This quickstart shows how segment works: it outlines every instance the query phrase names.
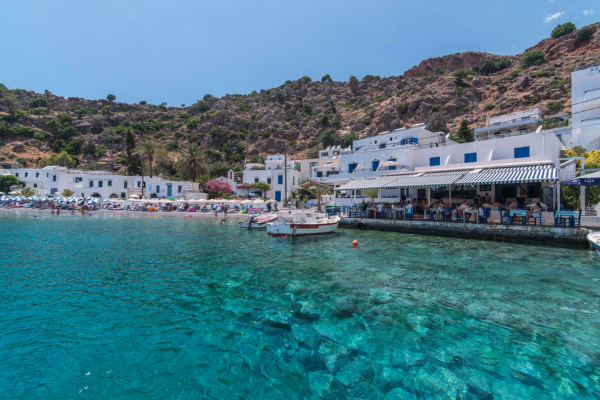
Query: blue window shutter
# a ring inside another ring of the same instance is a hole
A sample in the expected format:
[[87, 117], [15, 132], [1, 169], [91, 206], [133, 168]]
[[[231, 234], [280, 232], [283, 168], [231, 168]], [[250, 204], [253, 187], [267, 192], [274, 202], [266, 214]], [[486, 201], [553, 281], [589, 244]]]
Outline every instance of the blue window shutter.
[[523, 147], [517, 148], [514, 149], [514, 158], [525, 158], [530, 156], [530, 148], [528, 145], [527, 147]]
[[477, 153], [466, 153], [464, 156], [464, 162], [467, 163], [477, 162]]
[[278, 184], [283, 184], [283, 175], [278, 175]]
[[430, 160], [430, 166], [439, 166], [440, 164], [440, 157], [431, 157]]

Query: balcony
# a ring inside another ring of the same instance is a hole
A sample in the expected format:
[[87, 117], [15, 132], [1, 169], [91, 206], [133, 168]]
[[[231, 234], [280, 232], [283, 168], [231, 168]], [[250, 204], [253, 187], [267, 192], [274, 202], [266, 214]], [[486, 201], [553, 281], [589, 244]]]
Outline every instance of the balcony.
[[518, 120], [514, 122], [508, 122], [491, 125], [489, 127], [485, 127], [475, 128], [474, 132], [476, 137], [480, 134], [485, 135], [489, 134], [492, 135], [496, 132], [507, 129], [516, 128], [520, 126], [527, 127], [537, 122], [537, 119], [533, 118], [526, 120]]

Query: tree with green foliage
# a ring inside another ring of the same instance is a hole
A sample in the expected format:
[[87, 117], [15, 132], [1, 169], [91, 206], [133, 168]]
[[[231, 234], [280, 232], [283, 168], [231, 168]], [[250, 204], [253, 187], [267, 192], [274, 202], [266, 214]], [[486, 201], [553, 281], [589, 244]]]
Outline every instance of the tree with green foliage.
[[330, 122], [329, 119], [329, 115], [326, 113], [319, 118], [319, 123], [324, 126], [328, 126]]
[[211, 96], [213, 95], [207, 93], [207, 94], [204, 95], [203, 98], [204, 101], [208, 101], [210, 99], [214, 97], [215, 96]]
[[203, 153], [200, 144], [193, 142], [195, 143], [189, 143], [183, 148], [178, 151], [178, 154], [176, 166], [178, 171], [189, 180], [194, 181], [197, 177], [208, 173], [210, 169], [209, 165]]
[[395, 109], [399, 116], [405, 114], [408, 110], [408, 104], [403, 102], [402, 102], [395, 105]]
[[329, 74], [324, 75], [321, 79], [321, 82], [332, 82], [332, 80]]
[[29, 186], [26, 186], [22, 189], [17, 192], [19, 196], [28, 197], [36, 195], [38, 192], [38, 190], [37, 189], [33, 187], [28, 185]]
[[480, 73], [486, 75], [504, 70], [512, 65], [511, 59], [505, 56], [495, 61], [491, 59], [486, 60], [483, 65], [479, 66], [476, 65], [472, 67], [472, 70], [477, 73]]
[[447, 125], [447, 120], [446, 113], [442, 111], [438, 112], [431, 112], [425, 122], [428, 130], [435, 132], [444, 132], [448, 133], [449, 131]]
[[304, 76], [297, 81], [301, 84], [307, 83], [309, 83], [313, 80], [311, 78], [307, 76]]
[[469, 124], [467, 120], [462, 120], [458, 131], [457, 134], [458, 137], [466, 142], [473, 142], [474, 140], [474, 132], [469, 126]]
[[15, 116], [16, 112], [20, 109], [21, 105], [19, 101], [17, 99], [10, 95], [6, 95], [1, 98], [0, 103], [1, 108], [12, 116]]
[[67, 188], [64, 188], [60, 193], [61, 196], [66, 197], [70, 197], [74, 195], [75, 193], [74, 191]]
[[147, 101], [143, 100], [138, 103], [141, 105], [147, 105]]
[[20, 183], [19, 182], [18, 180], [15, 176], [11, 175], [0, 175], [0, 192], [7, 193], [10, 191], [10, 186], [16, 185]]
[[372, 188], [368, 189], [365, 189], [360, 192], [371, 200], [371, 203], [374, 203], [375, 200], [379, 194], [380, 190], [379, 188]]
[[358, 140], [359, 136], [355, 133], [354, 132], [350, 132], [341, 136], [341, 145], [343, 148], [352, 147], [353, 145], [353, 141]]
[[436, 66], [433, 70], [434, 75], [444, 75], [445, 73], [445, 72], [440, 66]]
[[110, 106], [106, 105], [102, 107], [101, 111], [101, 115], [111, 115]]
[[582, 42], [586, 41], [591, 37], [594, 32], [592, 28], [590, 27], [584, 27], [577, 32], [577, 42], [581, 43]]
[[557, 39], [574, 31], [577, 29], [575, 25], [571, 22], [565, 22], [567, 23], [557, 25], [553, 30], [551, 34], [551, 38], [556, 39]]
[[29, 103], [30, 108], [47, 107], [48, 105], [47, 101], [45, 98], [37, 97]]
[[67, 168], [74, 168], [77, 164], [78, 161], [77, 158], [70, 156], [66, 151], [62, 151], [59, 153], [52, 153], [49, 157], [41, 158], [38, 163], [39, 167], [43, 168], [47, 166], [59, 166]]
[[153, 177], [152, 172], [152, 165], [154, 161], [155, 156], [158, 150], [158, 146], [150, 140], [144, 140], [136, 147], [135, 154], [141, 157], [146, 159], [148, 161], [149, 171], [149, 175], [151, 179]]
[[112, 94], [110, 94], [106, 97], [106, 101], [107, 100], [112, 103], [113, 102], [116, 100], [116, 96]]
[[540, 50], [532, 50], [524, 52], [521, 58], [520, 65], [521, 68], [524, 68], [536, 65], [539, 65], [546, 62], [545, 55], [544, 51]]
[[321, 200], [323, 196], [332, 194], [331, 189], [327, 186], [317, 182], [307, 182], [306, 184], [302, 185], [304, 189], [313, 195], [317, 200], [317, 210], [321, 212]]
[[339, 144], [341, 140], [339, 135], [335, 129], [336, 128], [327, 128], [320, 134], [319, 139], [321, 142], [323, 146], [331, 146]]

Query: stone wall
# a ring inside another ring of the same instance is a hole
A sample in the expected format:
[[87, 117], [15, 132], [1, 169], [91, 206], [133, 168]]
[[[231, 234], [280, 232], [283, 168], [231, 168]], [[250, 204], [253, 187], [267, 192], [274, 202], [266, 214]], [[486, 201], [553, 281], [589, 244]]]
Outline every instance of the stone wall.
[[[587, 245], [586, 235], [589, 233], [588, 229], [564, 228], [549, 226], [515, 225], [503, 225], [494, 223], [482, 224], [446, 222], [387, 220], [365, 220], [368, 230], [378, 230], [439, 236], [466, 237], [486, 239], [503, 239], [537, 241], [544, 241], [553, 240], [554, 242]], [[340, 228], [348, 228], [355, 229], [359, 219], [353, 218], [343, 218], [340, 224]]]

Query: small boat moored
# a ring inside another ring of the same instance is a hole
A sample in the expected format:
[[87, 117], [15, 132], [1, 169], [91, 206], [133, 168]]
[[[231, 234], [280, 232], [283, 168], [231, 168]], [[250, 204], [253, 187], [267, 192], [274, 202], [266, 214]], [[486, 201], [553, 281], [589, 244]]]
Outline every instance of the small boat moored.
[[269, 222], [274, 222], [278, 218], [277, 215], [269, 214], [265, 215], [255, 214], [250, 216], [244, 221], [239, 222], [241, 228], [248, 229], [261, 229], [266, 228]]
[[292, 221], [282, 221], [272, 222], [267, 224], [267, 232], [269, 236], [283, 236], [281, 237], [312, 235], [332, 233], [337, 229], [340, 221], [340, 216], [334, 216], [328, 217], [327, 214], [318, 214], [312, 211], [301, 211], [292, 214]]
[[588, 234], [586, 238], [590, 244], [598, 254], [599, 256], [600, 254], [600, 232], [593, 232]]

